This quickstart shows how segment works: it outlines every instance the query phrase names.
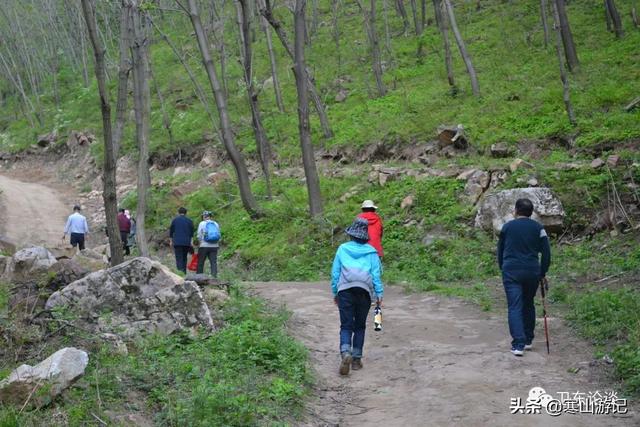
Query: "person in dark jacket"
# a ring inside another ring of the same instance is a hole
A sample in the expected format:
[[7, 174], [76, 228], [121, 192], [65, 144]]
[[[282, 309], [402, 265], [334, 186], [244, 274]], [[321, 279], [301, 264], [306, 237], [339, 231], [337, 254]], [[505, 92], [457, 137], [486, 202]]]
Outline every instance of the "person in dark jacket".
[[550, 265], [551, 257], [549, 240], [544, 228], [541, 224], [531, 218], [534, 208], [533, 203], [528, 198], [517, 199], [515, 206], [515, 219], [508, 222], [502, 227], [498, 244], [497, 256], [507, 300], [509, 330], [512, 338], [511, 351], [515, 356], [522, 356], [525, 350], [532, 350], [536, 315], [535, 316], [534, 298], [540, 281], [545, 278]]
[[176, 266], [178, 270], [186, 273], [187, 263], [187, 258], [188, 254], [191, 249], [192, 239], [194, 232], [194, 225], [191, 219], [186, 216], [187, 211], [184, 207], [180, 207], [178, 211], [178, 216], [173, 219], [170, 228], [170, 245], [173, 247], [176, 259]]
[[123, 244], [124, 255], [130, 255], [130, 251], [128, 242], [129, 240], [129, 236], [131, 229], [131, 222], [129, 218], [125, 215], [125, 209], [120, 208], [117, 217], [117, 221], [120, 233], [121, 240]]

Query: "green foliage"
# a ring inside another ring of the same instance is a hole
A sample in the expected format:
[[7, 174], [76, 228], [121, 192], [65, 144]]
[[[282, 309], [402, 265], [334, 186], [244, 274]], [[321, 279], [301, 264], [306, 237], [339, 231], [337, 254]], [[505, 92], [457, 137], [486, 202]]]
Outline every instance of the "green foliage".
[[640, 294], [637, 289], [630, 288], [612, 289], [595, 289], [588, 292], [572, 295], [572, 308], [568, 318], [578, 329], [582, 335], [598, 344], [612, 344], [617, 375], [622, 379], [630, 392], [636, 393], [640, 392]]
[[92, 425], [96, 422], [93, 413], [106, 421], [108, 411], [121, 412], [122, 408], [142, 414], [155, 423], [161, 425], [226, 426], [280, 425], [295, 424], [295, 420], [301, 413], [302, 403], [311, 379], [307, 369], [307, 354], [303, 346], [288, 336], [285, 329], [286, 312], [272, 312], [262, 303], [239, 292], [234, 293], [223, 309], [226, 327], [213, 334], [175, 334], [167, 337], [153, 336], [129, 344], [129, 355], [117, 355], [107, 345], [98, 351], [93, 352], [81, 386], [67, 389], [63, 400], [59, 399], [49, 407], [40, 411], [19, 413], [13, 408], [0, 406], [0, 426]]
[[[448, 86], [442, 56], [442, 41], [435, 25], [428, 26], [419, 41], [413, 36], [392, 38], [390, 54], [384, 54], [387, 97], [376, 98], [361, 15], [355, 4], [345, 3], [339, 11], [340, 49], [335, 48], [332, 25], [321, 25], [307, 50], [307, 57], [325, 102], [335, 135], [326, 145], [360, 146], [382, 141], [423, 141], [431, 138], [439, 123], [463, 123], [471, 139], [482, 147], [500, 141], [511, 143], [527, 139], [542, 139], [558, 135], [575, 134], [579, 145], [587, 146], [606, 141], [626, 140], [640, 137], [640, 110], [628, 113], [621, 108], [636, 95], [635, 82], [639, 79], [637, 46], [640, 42], [640, 32], [627, 30], [624, 38], [617, 40], [604, 27], [602, 9], [589, 2], [574, 2], [567, 7], [581, 62], [581, 71], [571, 76], [571, 96], [578, 120], [576, 130], [569, 126], [562, 100], [562, 92], [553, 46], [544, 49], [537, 2], [509, 2], [485, 1], [481, 10], [476, 10], [473, 2], [456, 2], [456, 12], [460, 28], [478, 73], [482, 98], [472, 97], [462, 59], [454, 53], [454, 70], [458, 89], [454, 98]], [[34, 127], [22, 118], [18, 96], [9, 96], [0, 118], [0, 148], [15, 151], [29, 147], [37, 134], [56, 129], [62, 135], [73, 129], [87, 129], [101, 135], [99, 103], [95, 79], [86, 88], [76, 73], [62, 63], [58, 76], [61, 100], [58, 107], [53, 102], [52, 80], [42, 84], [46, 95], [41, 98], [43, 125]], [[159, 40], [151, 46], [154, 75], [166, 101], [165, 108], [171, 120], [175, 144], [170, 146], [156, 95], [152, 94], [152, 152], [174, 152], [183, 147], [201, 143], [204, 133], [212, 133], [214, 124], [193, 94], [192, 83], [170, 47]], [[292, 120], [296, 101], [294, 76], [289, 72], [291, 61], [274, 37], [279, 73], [287, 113], [278, 112], [271, 87], [265, 86], [260, 94], [264, 125], [279, 157], [285, 162], [299, 158], [296, 120]], [[240, 146], [251, 156], [256, 152], [244, 87], [237, 43], [227, 43], [226, 80], [229, 96], [229, 110]], [[208, 85], [188, 18], [176, 13], [170, 21], [156, 17], [159, 13], [149, 1], [144, 3], [157, 22], [186, 58], [202, 87], [208, 92]], [[254, 73], [258, 87], [271, 75], [262, 32], [256, 30]], [[135, 151], [132, 123], [128, 122], [123, 143], [124, 152]], [[225, 38], [233, 41], [238, 30], [233, 18], [225, 21]], [[278, 8], [276, 13], [292, 36], [291, 16]], [[325, 0], [320, 2], [321, 20], [330, 21], [330, 4]], [[401, 20], [393, 13], [389, 13], [389, 24], [394, 35], [401, 27]], [[341, 85], [350, 95], [341, 103], [332, 101]], [[312, 116], [313, 139], [321, 139], [317, 118]], [[117, 80], [112, 78], [109, 85], [114, 100]], [[631, 28], [630, 16], [621, 13], [625, 27]], [[416, 57], [418, 42], [423, 46], [424, 57]], [[384, 35], [383, 21], [379, 18], [379, 34]], [[101, 149], [97, 143], [94, 154], [101, 157]], [[226, 13], [233, 17], [234, 12], [230, 4]], [[219, 62], [218, 53], [213, 51], [215, 61]], [[203, 17], [208, 13], [204, 4]]]

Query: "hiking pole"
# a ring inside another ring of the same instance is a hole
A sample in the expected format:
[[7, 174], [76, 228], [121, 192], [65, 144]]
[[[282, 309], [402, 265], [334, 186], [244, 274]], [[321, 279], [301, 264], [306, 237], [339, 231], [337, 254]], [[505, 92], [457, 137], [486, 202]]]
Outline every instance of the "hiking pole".
[[547, 353], [550, 354], [550, 348], [548, 328], [547, 318], [546, 303], [546, 293], [548, 290], [548, 282], [546, 278], [542, 278], [540, 281], [540, 286], [543, 305], [544, 328], [546, 341]]

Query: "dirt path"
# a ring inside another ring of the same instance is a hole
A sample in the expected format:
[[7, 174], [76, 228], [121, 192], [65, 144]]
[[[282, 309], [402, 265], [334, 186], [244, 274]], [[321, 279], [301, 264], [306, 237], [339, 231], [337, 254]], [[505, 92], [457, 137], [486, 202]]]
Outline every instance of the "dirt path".
[[398, 287], [388, 287], [385, 293], [384, 332], [367, 331], [363, 371], [352, 372], [346, 379], [337, 375], [339, 318], [330, 296], [328, 283], [256, 283], [251, 285], [256, 292], [275, 303], [284, 305], [293, 312], [291, 330], [307, 346], [319, 380], [306, 425], [319, 426], [533, 426], [640, 426], [640, 418], [636, 412], [626, 416], [562, 414], [554, 417], [544, 414], [528, 415], [510, 413], [510, 398], [521, 397], [524, 404], [531, 387], [541, 387], [557, 399], [559, 392], [585, 392], [605, 391], [599, 383], [590, 348], [576, 339], [555, 319], [550, 320], [553, 336], [551, 356], [547, 356], [543, 341], [539, 338], [534, 342], [535, 348], [522, 358], [516, 358], [507, 351], [509, 343], [506, 319], [494, 313], [483, 312], [473, 305], [456, 300], [424, 294], [406, 294]]
[[48, 247], [55, 247], [60, 245], [66, 218], [70, 210], [63, 202], [64, 197], [54, 189], [37, 183], [28, 183], [0, 175], [0, 236], [15, 244], [18, 248], [30, 245], [44, 245]]

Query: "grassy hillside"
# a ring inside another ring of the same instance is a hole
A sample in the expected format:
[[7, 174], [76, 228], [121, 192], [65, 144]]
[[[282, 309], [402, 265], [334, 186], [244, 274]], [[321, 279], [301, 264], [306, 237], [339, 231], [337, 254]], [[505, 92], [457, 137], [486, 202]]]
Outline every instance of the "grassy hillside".
[[[640, 137], [640, 109], [628, 114], [621, 108], [637, 95], [640, 76], [640, 31], [633, 28], [629, 16], [632, 0], [617, 1], [627, 32], [619, 41], [606, 31], [601, 2], [594, 0], [574, 0], [568, 9], [582, 70], [571, 77], [571, 92], [578, 120], [577, 129], [570, 128], [564, 109], [554, 45], [544, 48], [537, 1], [505, 2], [483, 1], [481, 10], [475, 10], [475, 2], [455, 2], [459, 25], [479, 75], [482, 97], [473, 98], [462, 62], [454, 49], [455, 75], [460, 92], [452, 98], [446, 80], [441, 39], [434, 24], [429, 25], [419, 40], [413, 35], [393, 37], [390, 53], [385, 51], [385, 82], [390, 90], [386, 97], [376, 98], [361, 15], [353, 3], [344, 3], [339, 13], [340, 50], [336, 50], [332, 34], [330, 1], [320, 1], [321, 24], [308, 51], [308, 62], [315, 75], [327, 106], [335, 137], [323, 142], [314, 117], [314, 142], [319, 146], [363, 145], [383, 140], [424, 141], [432, 138], [439, 123], [462, 123], [473, 141], [482, 148], [498, 140], [513, 143], [521, 140], [570, 135], [578, 145], [586, 146], [605, 141], [618, 141]], [[79, 76], [64, 68], [59, 76], [63, 100], [57, 110], [53, 104], [52, 88], [43, 98], [43, 126], [35, 129], [22, 119], [15, 98], [10, 98], [0, 118], [0, 148], [17, 151], [32, 144], [36, 135], [56, 129], [63, 136], [71, 129], [88, 129], [100, 135], [101, 128], [96, 82], [85, 88]], [[203, 133], [210, 132], [212, 126], [202, 107], [195, 99], [189, 78], [170, 48], [154, 33], [152, 63], [159, 86], [164, 95], [177, 145], [184, 146], [201, 143]], [[298, 160], [295, 86], [290, 63], [274, 34], [280, 76], [287, 112], [278, 112], [271, 86], [264, 87], [260, 98], [266, 129], [282, 160]], [[226, 28], [229, 103], [238, 141], [247, 153], [255, 152], [249, 113], [238, 60], [237, 29], [233, 19], [228, 18]], [[203, 86], [208, 89], [188, 20], [179, 13], [166, 13], [157, 22], [186, 56]], [[160, 109], [154, 92], [152, 150], [174, 152], [178, 147], [169, 147]], [[263, 34], [256, 27], [255, 60], [255, 80], [260, 83], [271, 75]], [[283, 6], [276, 11], [291, 34], [292, 16]], [[397, 34], [402, 25], [391, 9], [388, 20], [393, 34]], [[338, 103], [333, 99], [341, 87], [349, 92], [346, 102]], [[130, 124], [124, 145], [129, 149], [134, 146]], [[384, 47], [383, 13], [380, 9], [378, 27]], [[417, 43], [423, 43], [424, 57], [416, 58]], [[118, 52], [110, 52], [113, 59]]]

